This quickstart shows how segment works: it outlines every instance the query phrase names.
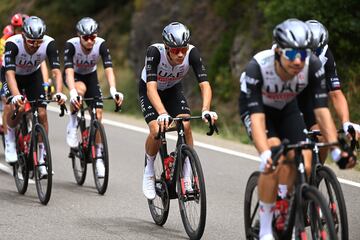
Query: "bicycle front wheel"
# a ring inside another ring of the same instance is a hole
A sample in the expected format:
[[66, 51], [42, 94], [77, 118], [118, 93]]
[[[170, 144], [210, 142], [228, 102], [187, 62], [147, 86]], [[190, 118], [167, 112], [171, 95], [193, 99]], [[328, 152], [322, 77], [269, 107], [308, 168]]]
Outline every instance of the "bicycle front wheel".
[[26, 190], [27, 191], [29, 175], [28, 160], [24, 155], [24, 153], [18, 150], [18, 161], [14, 164], [13, 169], [13, 174], [15, 182], [17, 189], [20, 194], [25, 194]]
[[[177, 181], [177, 190], [180, 212], [184, 227], [190, 239], [200, 239], [202, 236], [205, 228], [206, 218], [206, 194], [205, 183], [202, 169], [199, 158], [194, 149], [186, 145], [181, 147], [180, 159], [177, 162], [178, 166]], [[186, 171], [188, 171], [186, 174], [187, 178], [183, 176]], [[189, 163], [186, 163], [187, 159]]]
[[[305, 237], [310, 235], [310, 239], [317, 239], [325, 240], [327, 239], [331, 240], [338, 239], [336, 235], [333, 219], [328, 206], [324, 198], [320, 192], [316, 188], [312, 186], [307, 186], [309, 187], [304, 187], [302, 191], [303, 205], [307, 209], [307, 213], [305, 217], [305, 221], [301, 221], [297, 223], [297, 231], [300, 239], [309, 239]], [[304, 223], [308, 221], [310, 225], [310, 229], [305, 229]]]
[[[109, 170], [108, 149], [106, 136], [105, 131], [103, 125], [99, 122], [95, 121], [93, 124], [94, 130], [93, 128], [94, 133], [92, 142], [91, 151], [93, 170], [94, 177], [95, 183], [98, 193], [103, 195], [106, 192], [108, 184]], [[102, 174], [100, 171], [100, 167], [104, 167], [104, 171]]]
[[157, 225], [161, 226], [165, 224], [167, 220], [169, 212], [170, 200], [168, 188], [167, 184], [165, 180], [165, 175], [163, 171], [162, 159], [160, 157], [154, 162], [155, 182], [155, 188], [156, 194], [155, 199], [151, 200], [148, 200], [149, 209], [152, 217], [154, 221]]
[[322, 166], [317, 169], [317, 174], [316, 172], [317, 177], [316, 182], [317, 180], [317, 186], [319, 190], [323, 195], [326, 201], [329, 208], [334, 221], [335, 230], [339, 239], [345, 240], [349, 240], [348, 223], [346, 206], [343, 193], [339, 182], [336, 177], [335, 173], [329, 168], [325, 166]]
[[48, 137], [45, 130], [43, 126], [38, 124], [34, 127], [32, 147], [32, 153], [34, 166], [35, 179], [36, 187], [39, 199], [42, 204], [46, 205], [50, 199], [52, 187], [52, 163], [50, 147]]
[[244, 204], [244, 219], [246, 239], [250, 240], [259, 239], [260, 224], [259, 217], [259, 206], [258, 191], [257, 187], [258, 181], [260, 174], [260, 172], [256, 171], [257, 172], [253, 172], [249, 178], [246, 186]]
[[89, 135], [89, 128], [83, 129], [82, 129], [81, 125], [86, 123], [82, 123], [79, 121], [83, 121], [78, 118], [77, 134], [78, 142], [79, 142], [78, 147], [74, 148], [70, 148], [69, 158], [71, 158], [72, 162], [73, 173], [76, 181], [78, 185], [82, 186], [86, 178], [87, 170], [87, 165], [86, 156], [84, 152], [84, 148], [82, 140], [82, 135], [84, 134]]

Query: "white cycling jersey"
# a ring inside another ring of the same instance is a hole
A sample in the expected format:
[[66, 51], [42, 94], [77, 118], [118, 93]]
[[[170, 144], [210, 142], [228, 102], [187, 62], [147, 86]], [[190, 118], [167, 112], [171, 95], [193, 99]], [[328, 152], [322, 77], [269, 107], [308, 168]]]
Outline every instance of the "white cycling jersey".
[[[101, 45], [105, 40], [103, 38], [97, 37], [96, 37], [94, 46], [89, 54], [84, 53], [81, 47], [80, 41], [80, 37], [76, 37], [69, 39], [67, 42], [71, 43], [74, 47], [75, 49], [75, 53], [73, 57], [73, 64], [74, 72], [78, 74], [83, 74], [81, 75], [88, 74], [94, 72], [97, 68], [97, 64], [99, 59], [101, 55], [99, 50]], [[67, 54], [65, 51], [65, 55]], [[69, 50], [64, 50], [67, 51]], [[66, 58], [65, 61], [66, 63]]]
[[[174, 66], [171, 65], [168, 60], [166, 54], [166, 50], [164, 44], [153, 44], [152, 46], [156, 47], [160, 53], [160, 62], [157, 69], [157, 82], [158, 90], [164, 90], [172, 87], [178, 83], [184, 78], [188, 71], [190, 67], [189, 60], [189, 54], [191, 50], [194, 46], [189, 44], [189, 48], [185, 56], [184, 60], [181, 64]], [[145, 65], [142, 71], [141, 78], [146, 84], [147, 78], [146, 72], [147, 62], [147, 57], [145, 60]]]

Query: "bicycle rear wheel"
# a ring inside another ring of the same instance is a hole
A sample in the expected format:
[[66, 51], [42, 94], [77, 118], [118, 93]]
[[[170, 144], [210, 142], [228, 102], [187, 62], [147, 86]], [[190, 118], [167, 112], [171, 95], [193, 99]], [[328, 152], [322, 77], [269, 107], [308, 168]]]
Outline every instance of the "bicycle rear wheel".
[[157, 225], [161, 226], [165, 224], [167, 220], [169, 212], [170, 200], [168, 189], [164, 176], [163, 167], [161, 162], [161, 158], [159, 158], [154, 164], [155, 180], [155, 187], [156, 195], [154, 200], [148, 200], [149, 209], [152, 217], [154, 221]]
[[[108, 184], [109, 170], [108, 149], [106, 136], [105, 131], [103, 125], [99, 122], [95, 121], [93, 124], [94, 130], [93, 129], [94, 133], [93, 138], [95, 139], [90, 142], [92, 142], [91, 151], [93, 170], [94, 178], [96, 187], [99, 194], [103, 194], [106, 192]], [[105, 172], [104, 176], [99, 176], [98, 171], [96, 166], [97, 162], [98, 161], [103, 161]], [[101, 148], [99, 149], [101, 150], [97, 150], [97, 147]]]
[[87, 132], [87, 137], [89, 134], [89, 128], [83, 129], [82, 129], [81, 125], [86, 123], [81, 123], [80, 117], [79, 119], [78, 117], [77, 135], [78, 141], [79, 143], [77, 148], [70, 148], [69, 158], [71, 158], [72, 162], [73, 173], [76, 181], [78, 185], [83, 185], [84, 182], [86, 178], [87, 170], [87, 164], [86, 157], [84, 152], [84, 148], [82, 140], [82, 133], [83, 135], [86, 130]]
[[15, 182], [17, 189], [20, 194], [25, 194], [26, 190], [27, 191], [29, 176], [28, 160], [20, 150], [18, 150], [18, 161], [14, 164], [13, 169], [13, 174]]
[[322, 240], [329, 239], [329, 240], [338, 239], [336, 235], [332, 216], [329, 208], [324, 198], [320, 192], [313, 186], [303, 187], [302, 192], [303, 206], [307, 207], [307, 216], [310, 223], [310, 229], [305, 229], [304, 221], [297, 221], [297, 232], [299, 239], [309, 239], [307, 236], [310, 236], [310, 239], [320, 239]]
[[[43, 126], [38, 123], [34, 128], [32, 143], [32, 153], [34, 165], [35, 181], [39, 200], [42, 204], [46, 205], [50, 199], [52, 187], [52, 163], [50, 147], [48, 138], [45, 130]], [[44, 158], [44, 162], [42, 163], [39, 161], [41, 156], [41, 151], [40, 143], [43, 143]], [[42, 176], [39, 167], [45, 166], [48, 175]]]
[[317, 174], [316, 172], [317, 177], [316, 182], [317, 180], [317, 187], [324, 197], [330, 210], [332, 216], [334, 221], [335, 230], [339, 239], [345, 240], [349, 240], [348, 223], [346, 206], [343, 193], [339, 182], [336, 177], [335, 173], [329, 168], [325, 166], [322, 166], [317, 169]]
[[[199, 158], [194, 149], [184, 144], [181, 148], [181, 154], [177, 156], [182, 158], [177, 161], [178, 166], [177, 181], [177, 190], [180, 212], [183, 224], [185, 228], [186, 232], [191, 239], [200, 239], [202, 236], [205, 228], [206, 218], [206, 194], [205, 183], [202, 169]], [[191, 189], [190, 191], [185, 188], [185, 184], [184, 179], [182, 172], [184, 162], [187, 157], [191, 166], [190, 173], [190, 183]]]
[[257, 185], [260, 174], [261, 173], [257, 171], [252, 173], [247, 182], [245, 193], [244, 206], [244, 219], [246, 239], [250, 240], [259, 239], [260, 224], [259, 217], [259, 205], [258, 192]]

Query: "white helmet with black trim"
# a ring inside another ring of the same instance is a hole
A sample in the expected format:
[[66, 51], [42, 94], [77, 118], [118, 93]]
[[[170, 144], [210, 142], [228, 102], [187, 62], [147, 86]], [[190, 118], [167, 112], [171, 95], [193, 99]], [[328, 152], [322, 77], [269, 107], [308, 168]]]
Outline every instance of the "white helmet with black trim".
[[33, 16], [26, 18], [23, 25], [22, 30], [25, 36], [26, 37], [30, 39], [42, 39], [45, 34], [46, 30], [46, 26], [43, 20], [40, 18], [36, 16]]
[[316, 20], [307, 20], [306, 23], [310, 29], [312, 33], [313, 37], [312, 44], [312, 49], [315, 50], [318, 48], [322, 48], [323, 47], [327, 44], [329, 40], [329, 36], [328, 31], [323, 24]]
[[97, 33], [98, 29], [98, 23], [93, 19], [89, 17], [85, 17], [81, 19], [80, 19], [76, 25], [76, 29], [78, 34], [83, 35], [91, 35]]
[[181, 23], [177, 22], [173, 22], [169, 24], [163, 29], [162, 35], [163, 41], [166, 46], [174, 48], [175, 47], [185, 47], [188, 45], [190, 38], [190, 32], [188, 28], [184, 25]]
[[311, 48], [312, 40], [312, 34], [310, 28], [304, 22], [294, 18], [284, 21], [276, 26], [273, 31], [273, 37], [278, 47], [282, 48], [286, 48], [303, 49]]

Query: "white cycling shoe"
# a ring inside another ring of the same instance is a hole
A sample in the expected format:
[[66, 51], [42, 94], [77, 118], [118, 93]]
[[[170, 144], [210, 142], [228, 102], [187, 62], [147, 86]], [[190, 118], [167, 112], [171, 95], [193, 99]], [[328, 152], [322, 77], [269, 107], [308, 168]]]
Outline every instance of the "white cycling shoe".
[[5, 147], [5, 159], [8, 164], [17, 162], [18, 158], [17, 156], [16, 145], [14, 142], [7, 141]]
[[191, 192], [193, 191], [191, 179], [190, 177], [184, 177], [184, 183], [185, 189], [186, 191]]
[[97, 176], [100, 178], [104, 178], [105, 176], [105, 165], [104, 167], [103, 159], [97, 159], [96, 162]]
[[156, 195], [155, 186], [155, 176], [153, 175], [148, 175], [144, 173], [143, 180], [143, 184], [142, 189], [143, 187], [143, 193], [148, 200], [152, 200], [155, 199]]
[[70, 124], [68, 124], [67, 129], [67, 135], [66, 139], [67, 143], [70, 147], [74, 148], [78, 147], [77, 129], [76, 127], [71, 127]]

